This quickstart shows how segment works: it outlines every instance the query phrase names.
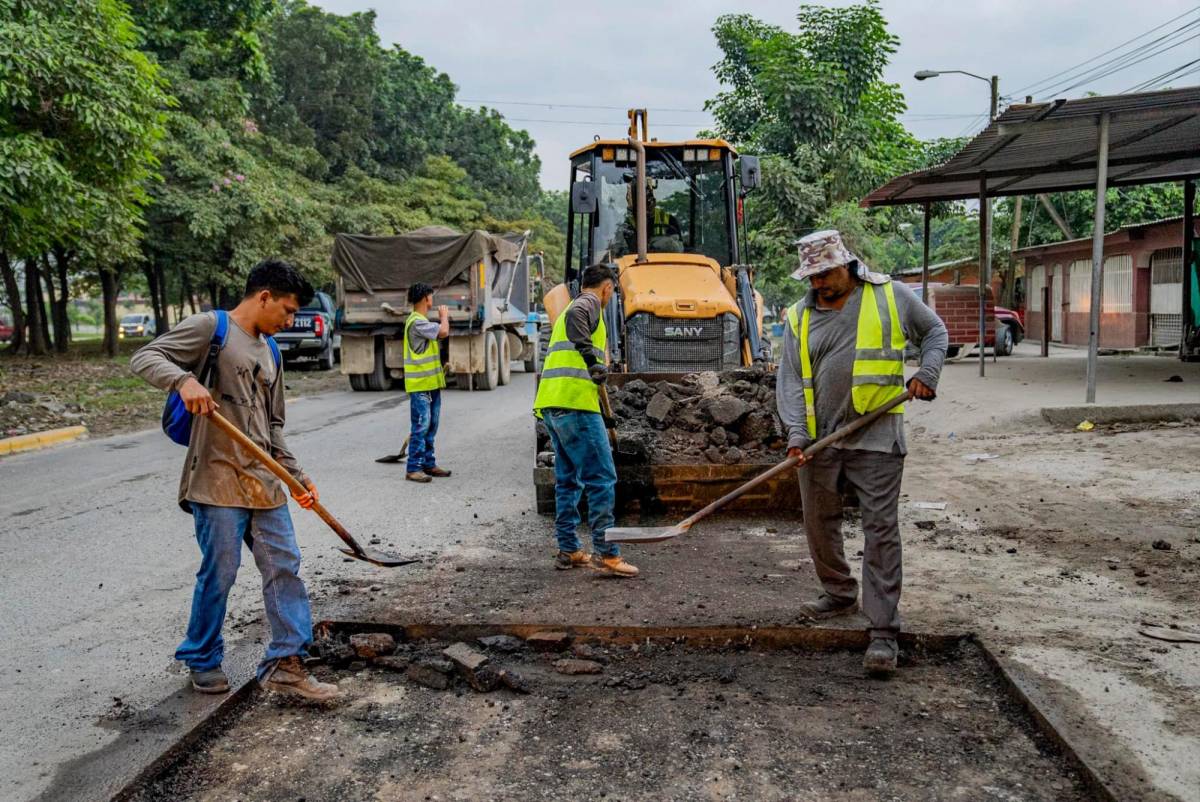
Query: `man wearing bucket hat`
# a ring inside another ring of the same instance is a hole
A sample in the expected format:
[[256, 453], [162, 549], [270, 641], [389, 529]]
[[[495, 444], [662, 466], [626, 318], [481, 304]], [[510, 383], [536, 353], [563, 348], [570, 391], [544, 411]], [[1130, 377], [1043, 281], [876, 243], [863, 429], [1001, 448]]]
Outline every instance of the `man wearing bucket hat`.
[[[806, 446], [911, 389], [917, 399], [932, 400], [948, 344], [948, 334], [941, 320], [907, 286], [872, 271], [845, 246], [837, 230], [815, 232], [797, 241], [801, 264], [791, 277], [811, 282], [811, 290], [787, 312], [782, 359], [777, 382], [777, 408], [788, 433], [789, 456], [801, 456]], [[814, 567], [823, 590], [819, 598], [801, 605], [801, 613], [813, 620], [826, 619], [859, 611], [859, 588], [845, 557], [842, 535], [842, 489], [853, 488], [859, 500], [865, 539], [862, 570], [862, 609], [869, 622], [870, 644], [864, 657], [864, 667], [871, 675], [889, 675], [897, 668], [902, 571], [898, 505], [906, 448], [901, 405], [875, 423], [802, 462], [799, 472], [804, 524]], [[920, 346], [920, 367], [906, 385], [903, 375], [905, 340]]]

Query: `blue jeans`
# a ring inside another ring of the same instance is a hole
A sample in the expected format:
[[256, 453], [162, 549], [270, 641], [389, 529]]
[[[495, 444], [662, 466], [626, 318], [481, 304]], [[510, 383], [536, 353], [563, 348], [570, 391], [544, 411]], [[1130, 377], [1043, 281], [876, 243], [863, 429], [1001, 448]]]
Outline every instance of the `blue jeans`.
[[582, 492], [586, 489], [589, 520], [594, 553], [606, 556], [619, 555], [619, 545], [605, 542], [603, 533], [614, 525], [613, 509], [615, 500], [616, 472], [606, 429], [601, 414], [572, 410], [546, 409], [542, 418], [549, 432], [555, 456], [556, 498], [556, 534], [559, 550], [573, 552], [582, 548], [576, 532], [580, 519], [578, 507]]
[[185, 662], [192, 670], [201, 671], [220, 667], [225, 645], [221, 634], [229, 594], [240, 566], [243, 537], [252, 539], [251, 550], [261, 575], [265, 608], [272, 637], [257, 673], [260, 681], [280, 658], [303, 654], [312, 637], [312, 616], [305, 586], [299, 575], [301, 557], [287, 505], [272, 509], [251, 509], [213, 506], [192, 502], [196, 536], [201, 553], [201, 564], [197, 574], [186, 637], [175, 652], [175, 659]]
[[409, 397], [411, 427], [407, 467], [409, 473], [421, 472], [436, 467], [434, 448], [434, 441], [438, 430], [441, 404], [441, 390], [412, 393]]

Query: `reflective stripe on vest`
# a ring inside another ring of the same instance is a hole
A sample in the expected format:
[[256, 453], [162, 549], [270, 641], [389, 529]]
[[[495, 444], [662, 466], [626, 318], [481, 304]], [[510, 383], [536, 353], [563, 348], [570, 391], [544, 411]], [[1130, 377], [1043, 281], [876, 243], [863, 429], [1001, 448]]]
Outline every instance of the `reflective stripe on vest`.
[[446, 381], [440, 355], [440, 349], [436, 340], [429, 340], [423, 353], [417, 353], [412, 349], [410, 339], [410, 328], [416, 321], [429, 322], [425, 316], [413, 311], [405, 322], [404, 335], [404, 381], [405, 391], [409, 393], [424, 392], [446, 388]]
[[[574, 344], [569, 339], [566, 332], [567, 313], [576, 302], [572, 301], [556, 320], [552, 332], [541, 374], [533, 411], [540, 417], [541, 409], [556, 408], [600, 412], [598, 387], [590, 378], [586, 363]], [[593, 346], [599, 354], [604, 355], [607, 339], [605, 323], [601, 314], [596, 330], [592, 333], [591, 340]]]
[[[882, 296], [876, 285], [864, 282], [856, 335], [856, 350], [852, 373], [852, 398], [855, 412], [864, 414], [885, 404], [905, 392], [903, 375], [905, 338], [899, 319], [892, 285], [890, 281], [882, 286]], [[799, 302], [788, 308], [787, 315], [790, 327], [798, 343], [807, 428], [810, 437], [817, 438], [817, 426], [812, 364], [808, 345], [811, 307], [802, 307]], [[893, 414], [902, 414], [905, 408], [901, 405], [889, 411]], [[886, 333], [882, 313], [885, 307], [887, 311]], [[867, 296], [868, 288], [873, 302], [869, 303]]]

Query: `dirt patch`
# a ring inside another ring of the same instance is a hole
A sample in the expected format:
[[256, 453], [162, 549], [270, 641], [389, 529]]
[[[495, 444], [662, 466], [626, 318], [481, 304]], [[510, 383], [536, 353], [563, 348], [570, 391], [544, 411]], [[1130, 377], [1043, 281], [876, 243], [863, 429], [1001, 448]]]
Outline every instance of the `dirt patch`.
[[[129, 798], [137, 800], [296, 799], [532, 800], [587, 799], [934, 799], [967, 798], [1070, 800], [1090, 798], [1079, 778], [1013, 702], [977, 648], [967, 642], [955, 654], [911, 656], [903, 683], [864, 682], [857, 653], [715, 649], [653, 643], [636, 646], [588, 645], [587, 657], [603, 666], [599, 674], [565, 674], [555, 667], [563, 655], [522, 649], [501, 656], [528, 679], [532, 693], [476, 693], [462, 683], [441, 691], [428, 688], [391, 669], [316, 670], [321, 679], [338, 681], [346, 697], [332, 709], [314, 710], [261, 692], [212, 730], [214, 736]], [[441, 650], [446, 643], [409, 643], [412, 652]]]
[[[146, 340], [120, 342], [120, 354], [113, 358], [104, 357], [98, 343], [84, 343], [72, 348], [68, 354], [39, 357], [0, 354], [0, 438], [40, 432], [68, 426], [85, 425], [93, 437], [144, 429], [157, 425], [161, 418], [164, 394], [130, 373], [128, 367], [129, 358]], [[348, 380], [337, 371], [318, 371], [313, 364], [300, 363], [284, 371], [288, 397], [307, 395], [348, 388]]]

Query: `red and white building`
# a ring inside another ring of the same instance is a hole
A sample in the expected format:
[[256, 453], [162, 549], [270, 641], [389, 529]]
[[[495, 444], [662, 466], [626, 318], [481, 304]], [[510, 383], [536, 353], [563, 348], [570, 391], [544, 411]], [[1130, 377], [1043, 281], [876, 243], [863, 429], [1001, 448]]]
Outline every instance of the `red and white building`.
[[[1182, 332], [1183, 221], [1181, 217], [1121, 227], [1105, 236], [1099, 343], [1102, 348], [1131, 349], [1146, 347], [1178, 347]], [[1050, 316], [1050, 341], [1073, 345], [1087, 345], [1089, 339], [1092, 257], [1091, 237], [1019, 249], [1015, 255], [1024, 261], [1026, 338], [1040, 342], [1046, 313]], [[1049, 309], [1043, 306], [1043, 287], [1050, 287]]]

